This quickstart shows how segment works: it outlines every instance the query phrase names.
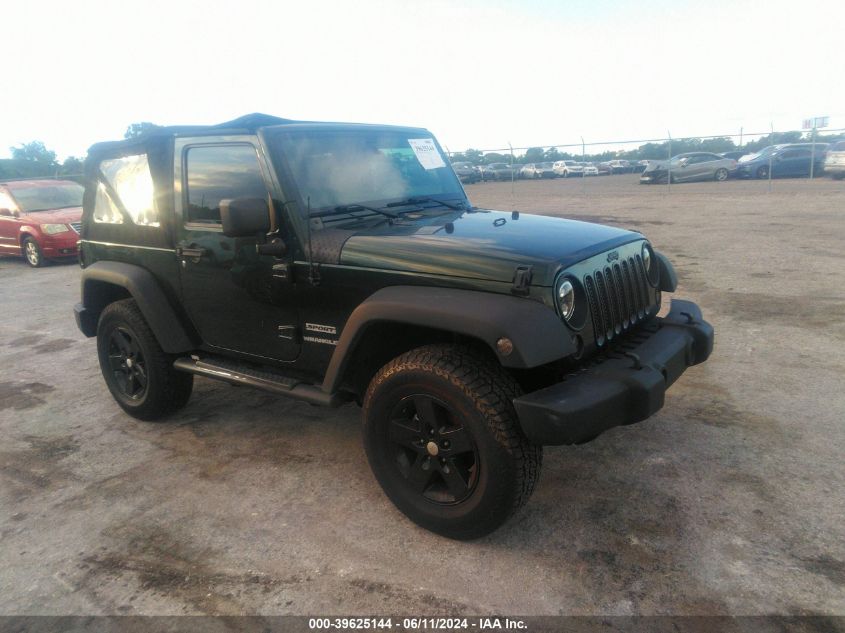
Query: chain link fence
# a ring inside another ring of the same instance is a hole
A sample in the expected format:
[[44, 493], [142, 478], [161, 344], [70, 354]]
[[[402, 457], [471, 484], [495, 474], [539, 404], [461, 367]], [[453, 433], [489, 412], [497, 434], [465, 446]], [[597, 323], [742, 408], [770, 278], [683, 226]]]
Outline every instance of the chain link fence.
[[[646, 170], [649, 162], [660, 162], [666, 165], [666, 184], [671, 185], [676, 179], [671, 171], [680, 154], [699, 153], [719, 154], [737, 161], [740, 167], [749, 156], [755, 155], [764, 159], [768, 154], [768, 163], [763, 160], [763, 168], [744, 176], [756, 178], [764, 177], [769, 182], [778, 175], [774, 146], [796, 145], [809, 154], [805, 170], [796, 176], [811, 178], [822, 175], [824, 157], [830, 144], [845, 139], [845, 128], [777, 131], [773, 129], [766, 131], [755, 131], [691, 137], [673, 137], [670, 130], [665, 137], [656, 138], [604, 141], [592, 141], [580, 136], [580, 142], [556, 143], [539, 146], [512, 146], [509, 142], [492, 149], [470, 149], [454, 152], [446, 148], [453, 165], [462, 165], [464, 170], [472, 168], [475, 176], [465, 176], [456, 168], [464, 181], [509, 180], [513, 183], [517, 180], [538, 177], [536, 165], [545, 164], [539, 177], [581, 177], [586, 194], [588, 176], [600, 176], [624, 173], [640, 173]], [[730, 177], [739, 176], [740, 169], [731, 170]], [[548, 174], [549, 164], [554, 176]]]

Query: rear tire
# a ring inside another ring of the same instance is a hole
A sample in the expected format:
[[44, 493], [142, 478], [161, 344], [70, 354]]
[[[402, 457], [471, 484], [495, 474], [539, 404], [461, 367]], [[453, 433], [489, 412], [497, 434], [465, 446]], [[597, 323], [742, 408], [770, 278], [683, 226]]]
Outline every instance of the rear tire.
[[420, 526], [449, 538], [472, 539], [490, 533], [501, 525], [528, 500], [538, 479], [542, 460], [542, 447], [533, 445], [522, 435], [512, 401], [520, 392], [519, 386], [501, 367], [468, 348], [449, 345], [428, 345], [401, 355], [383, 367], [371, 381], [363, 402], [363, 435], [367, 457], [376, 478], [386, 494], [399, 510]]
[[720, 168], [715, 171], [714, 178], [717, 181], [722, 182], [728, 180], [728, 170], [724, 168]]
[[193, 375], [172, 369], [174, 358], [163, 351], [133, 299], [125, 299], [110, 304], [104, 309], [100, 317], [97, 330], [97, 342], [99, 362], [106, 384], [117, 403], [130, 415], [138, 419], [150, 421], [159, 419], [183, 407], [190, 398], [193, 384]]
[[757, 179], [767, 179], [769, 176], [769, 170], [768, 166], [762, 166], [757, 169], [756, 174]]

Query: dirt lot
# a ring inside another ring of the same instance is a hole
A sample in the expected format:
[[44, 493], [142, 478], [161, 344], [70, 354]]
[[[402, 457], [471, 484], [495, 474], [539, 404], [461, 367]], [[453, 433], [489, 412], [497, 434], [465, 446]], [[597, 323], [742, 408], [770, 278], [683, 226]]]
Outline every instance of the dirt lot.
[[77, 332], [70, 310], [78, 295], [79, 268], [66, 264], [33, 271], [18, 260], [0, 261], [0, 614], [179, 614], [184, 613], [517, 614], [845, 614], [845, 389], [845, 256], [845, 184], [826, 180], [773, 182], [732, 182], [640, 188], [632, 175], [575, 181], [498, 183], [471, 185], [467, 191], [477, 205], [593, 220], [641, 230], [674, 261], [682, 281], [677, 295], [698, 301], [717, 332], [716, 350], [708, 364], [690, 369], [669, 393], [664, 410], [645, 423], [611, 431], [585, 446], [546, 449], [544, 471], [532, 501], [514, 520], [492, 536], [470, 543], [452, 542], [419, 529], [393, 509], [370, 474], [360, 443], [358, 408], [324, 410], [265, 394], [198, 379], [193, 400], [175, 419], [157, 425], [128, 418], [110, 399], [96, 364], [95, 344]]

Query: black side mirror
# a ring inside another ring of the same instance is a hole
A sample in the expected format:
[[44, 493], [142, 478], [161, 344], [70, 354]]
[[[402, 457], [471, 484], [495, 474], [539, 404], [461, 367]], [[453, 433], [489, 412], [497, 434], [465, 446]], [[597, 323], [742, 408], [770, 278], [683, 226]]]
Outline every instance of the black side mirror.
[[241, 198], [237, 199], [225, 199], [220, 201], [220, 213], [224, 236], [232, 237], [244, 237], [268, 233], [271, 227], [269, 209], [267, 200], [260, 198]]

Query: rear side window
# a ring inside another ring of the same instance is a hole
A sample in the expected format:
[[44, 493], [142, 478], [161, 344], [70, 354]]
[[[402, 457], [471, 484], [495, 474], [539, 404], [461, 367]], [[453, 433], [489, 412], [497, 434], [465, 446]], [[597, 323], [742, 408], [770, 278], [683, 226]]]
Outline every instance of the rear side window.
[[6, 209], [12, 212], [17, 210], [17, 206], [10, 196], [4, 191], [0, 190], [0, 209]]
[[160, 223], [154, 197], [154, 187], [146, 154], [140, 154], [105, 160], [100, 163], [101, 180], [98, 184], [94, 212], [94, 221], [102, 223], [123, 224], [123, 214], [120, 207], [134, 224], [142, 226], [158, 227]]
[[186, 187], [187, 191], [186, 222], [213, 225], [220, 225], [220, 201], [226, 199], [249, 198], [267, 198], [267, 190], [263, 177], [255, 148], [248, 144], [189, 147], [186, 154]]

